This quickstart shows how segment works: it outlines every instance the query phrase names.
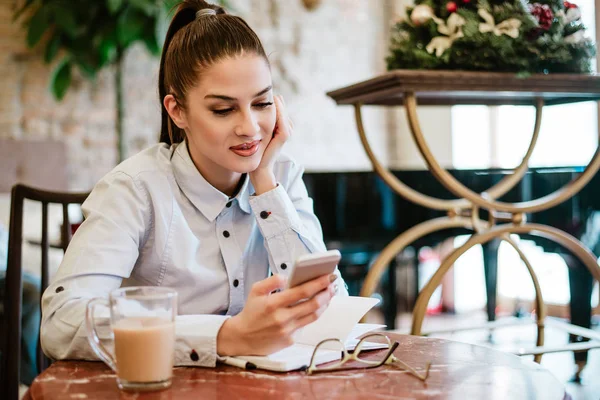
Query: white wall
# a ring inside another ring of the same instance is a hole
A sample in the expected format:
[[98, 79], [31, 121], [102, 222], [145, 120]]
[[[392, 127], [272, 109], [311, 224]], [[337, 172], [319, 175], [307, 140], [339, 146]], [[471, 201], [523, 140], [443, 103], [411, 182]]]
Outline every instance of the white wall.
[[[271, 60], [276, 90], [283, 94], [295, 125], [294, 136], [286, 147], [286, 151], [300, 161], [310, 171], [334, 171], [369, 170], [370, 166], [359, 139], [351, 106], [338, 106], [324, 93], [372, 77], [385, 71], [384, 57], [387, 46], [384, 36], [386, 31], [385, 0], [326, 0], [315, 11], [307, 12], [299, 1], [247, 0], [237, 3], [242, 14], [257, 31]], [[384, 109], [373, 109], [366, 112], [365, 118], [371, 127], [373, 146], [385, 159], [387, 134]]]
[[[420, 124], [428, 144], [440, 164], [444, 167], [452, 168], [452, 149], [451, 122], [450, 107], [419, 107], [418, 112]], [[395, 169], [427, 169], [412, 138], [409, 128], [404, 107], [399, 107], [391, 109], [388, 116], [389, 120], [390, 134], [393, 138], [393, 144], [390, 148], [388, 157], [390, 168]], [[393, 21], [406, 16], [405, 8], [413, 4], [412, 0], [392, 0], [392, 8], [390, 15]]]

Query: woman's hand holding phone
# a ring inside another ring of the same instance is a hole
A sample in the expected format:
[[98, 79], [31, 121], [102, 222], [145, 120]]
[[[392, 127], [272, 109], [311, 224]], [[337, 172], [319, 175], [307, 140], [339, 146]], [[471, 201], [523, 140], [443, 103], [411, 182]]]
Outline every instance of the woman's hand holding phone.
[[292, 334], [298, 329], [316, 320], [324, 312], [335, 293], [333, 283], [338, 276], [332, 274], [319, 277], [303, 284], [277, 293], [271, 293], [277, 290], [285, 288], [286, 284], [285, 278], [279, 275], [274, 275], [253, 285], [244, 308], [239, 314], [225, 321], [218, 334], [217, 341], [217, 353], [222, 356], [245, 355], [267, 355], [285, 348], [293, 344]]
[[291, 121], [288, 116], [282, 95], [276, 95], [274, 100], [276, 111], [276, 121], [273, 135], [265, 150], [260, 163], [257, 169], [249, 173], [249, 177], [258, 196], [275, 188], [277, 184], [274, 174], [273, 169], [276, 160], [283, 146], [292, 134], [293, 129]]

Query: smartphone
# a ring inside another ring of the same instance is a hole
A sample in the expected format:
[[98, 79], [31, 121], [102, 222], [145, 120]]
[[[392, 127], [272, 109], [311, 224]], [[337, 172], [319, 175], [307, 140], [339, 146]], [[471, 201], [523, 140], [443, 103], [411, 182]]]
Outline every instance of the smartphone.
[[291, 288], [299, 285], [324, 275], [328, 275], [333, 273], [341, 258], [341, 253], [337, 250], [330, 250], [325, 252], [308, 254], [299, 257], [296, 261], [288, 278], [287, 288]]

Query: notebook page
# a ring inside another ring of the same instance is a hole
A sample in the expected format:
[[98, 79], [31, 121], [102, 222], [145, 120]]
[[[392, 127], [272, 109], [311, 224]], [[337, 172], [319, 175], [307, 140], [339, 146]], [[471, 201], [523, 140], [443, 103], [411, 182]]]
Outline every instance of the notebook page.
[[334, 296], [328, 307], [322, 315], [314, 322], [308, 325], [294, 334], [294, 339], [295, 343], [307, 344], [315, 346], [324, 339], [336, 338], [343, 343], [347, 340], [358, 322], [369, 310], [379, 302], [379, 299], [351, 296], [345, 297], [341, 296]]
[[354, 339], [372, 331], [383, 329], [387, 326], [383, 324], [374, 324], [358, 323], [358, 324], [354, 326], [354, 327], [348, 336], [348, 339]]
[[[374, 324], [358, 323], [353, 329], [349, 335], [345, 343], [346, 349], [349, 351], [355, 350], [356, 346], [360, 340], [359, 337], [371, 332], [382, 329], [386, 327], [386, 325], [380, 324]], [[387, 344], [378, 343], [372, 342], [363, 342], [362, 350], [369, 350], [387, 348]]]

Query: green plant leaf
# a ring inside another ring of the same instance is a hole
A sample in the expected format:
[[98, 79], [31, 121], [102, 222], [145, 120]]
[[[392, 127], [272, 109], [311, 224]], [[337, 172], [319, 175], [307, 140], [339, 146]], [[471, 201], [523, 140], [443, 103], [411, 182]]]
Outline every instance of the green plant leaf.
[[72, 65], [70, 59], [66, 58], [56, 67], [52, 74], [51, 79], [51, 90], [55, 98], [59, 101], [63, 99], [71, 83], [72, 77], [71, 73]]
[[115, 14], [121, 7], [123, 3], [123, 0], [107, 0], [107, 5], [108, 9], [111, 14]]
[[31, 18], [27, 24], [28, 28], [27, 37], [27, 43], [30, 48], [35, 46], [40, 40], [43, 35], [49, 27], [49, 22], [47, 16], [47, 10], [42, 5]]
[[147, 49], [152, 55], [156, 56], [160, 54], [161, 50], [161, 49], [156, 42], [154, 36], [145, 36], [144, 39], [144, 45], [145, 43]]
[[98, 48], [99, 52], [100, 60], [100, 65], [103, 66], [112, 63], [116, 59], [117, 53], [117, 44], [115, 40], [111, 38], [105, 38], [100, 44]]
[[79, 57], [75, 59], [75, 61], [77, 65], [86, 78], [91, 79], [95, 77], [98, 70], [99, 66], [96, 66], [96, 64], [91, 62], [84, 56], [83, 57]]
[[131, 5], [131, 6], [140, 10], [146, 15], [149, 16], [155, 15], [158, 11], [157, 2], [153, 0], [128, 0]]
[[61, 39], [60, 35], [56, 34], [54, 34], [47, 44], [46, 47], [44, 55], [44, 60], [47, 64], [48, 63], [52, 62], [56, 55], [60, 47], [61, 43]]
[[83, 54], [90, 51], [91, 43], [90, 37], [86, 36], [81, 36], [73, 39], [69, 41], [68, 46], [68, 51], [71, 55], [76, 56]]
[[180, 3], [180, 0], [162, 0], [163, 2], [163, 9], [166, 10], [169, 15], [170, 15], [174, 14], [176, 10], [176, 6]]
[[54, 20], [56, 23], [65, 33], [71, 37], [75, 37], [79, 31], [75, 17], [71, 8], [64, 7], [56, 7], [53, 11]]
[[144, 15], [131, 8], [127, 8], [120, 16], [117, 22], [117, 38], [119, 45], [123, 48], [125, 48], [135, 41], [142, 39], [146, 18]]

